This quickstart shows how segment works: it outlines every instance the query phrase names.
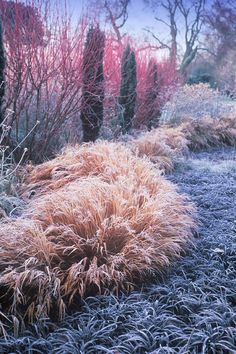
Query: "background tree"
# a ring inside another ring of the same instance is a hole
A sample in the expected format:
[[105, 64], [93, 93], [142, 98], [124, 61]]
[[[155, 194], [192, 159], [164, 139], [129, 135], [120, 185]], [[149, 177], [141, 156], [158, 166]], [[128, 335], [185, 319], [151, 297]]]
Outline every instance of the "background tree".
[[103, 61], [105, 42], [105, 34], [97, 27], [92, 27], [88, 30], [83, 56], [83, 62], [82, 66], [83, 70], [83, 84], [82, 91], [81, 114], [83, 133], [83, 142], [95, 141], [98, 137], [100, 128], [102, 124], [103, 118], [104, 83]]
[[105, 11], [105, 19], [111, 26], [115, 35], [117, 41], [120, 43], [125, 35], [124, 33], [122, 36], [121, 30], [124, 26], [128, 18], [128, 7], [131, 1], [132, 0], [93, 0], [91, 1], [90, 2], [90, 7], [94, 12], [94, 8], [97, 8], [99, 13], [103, 14], [104, 16], [104, 9]]
[[119, 103], [121, 107], [121, 118], [122, 132], [127, 133], [131, 129], [135, 111], [136, 99], [137, 95], [136, 92], [137, 82], [136, 63], [135, 53], [131, 49], [129, 44], [125, 49], [122, 57], [121, 68], [121, 81], [120, 88]]
[[214, 89], [217, 85], [217, 76], [215, 70], [215, 66], [211, 62], [200, 57], [194, 61], [193, 65], [190, 65], [188, 78], [187, 83], [190, 84], [195, 84], [204, 83], [209, 84]]
[[155, 120], [156, 124], [160, 114], [157, 99], [159, 91], [158, 76], [158, 69], [157, 64], [155, 60], [150, 60], [148, 67], [146, 81], [146, 92], [144, 100], [144, 105], [145, 109], [144, 116], [144, 120], [146, 123], [149, 129], [151, 129], [151, 128], [154, 123]]
[[235, 1], [214, 0], [212, 6], [206, 11], [204, 19], [205, 30], [203, 39], [201, 44], [202, 54], [203, 60], [210, 63], [214, 69], [217, 86], [223, 91], [233, 94], [236, 94], [236, 66], [235, 62], [236, 50], [236, 5]]
[[209, 52], [215, 56], [215, 60], [219, 63], [227, 55], [230, 50], [235, 50], [236, 46], [236, 4], [232, 2], [227, 2], [220, 0], [215, 0], [210, 10], [206, 12], [205, 18], [205, 22], [208, 27], [207, 35], [206, 40], [211, 42], [212, 38], [214, 39], [214, 46], [210, 49], [209, 47]]
[[[205, 3], [206, 0], [161, 0], [143, 0], [147, 3], [151, 5], [156, 12], [159, 12], [166, 14], [162, 17], [155, 16], [155, 20], [159, 23], [163, 24], [168, 30], [169, 34], [169, 38], [163, 38], [149, 29], [144, 29], [157, 41], [159, 48], [168, 50], [170, 59], [174, 63], [179, 63], [179, 72], [185, 75], [187, 68], [194, 59], [198, 50], [198, 39], [202, 29], [204, 15]], [[181, 33], [181, 38], [177, 38], [180, 31]], [[181, 31], [179, 27], [183, 27]]]
[[128, 18], [128, 5], [130, 4], [130, 0], [115, 0], [117, 1], [111, 0], [105, 0], [104, 5], [105, 10], [106, 8], [107, 15], [107, 19], [110, 23], [116, 36], [118, 42], [121, 42], [124, 35], [121, 34], [121, 30], [124, 26]]

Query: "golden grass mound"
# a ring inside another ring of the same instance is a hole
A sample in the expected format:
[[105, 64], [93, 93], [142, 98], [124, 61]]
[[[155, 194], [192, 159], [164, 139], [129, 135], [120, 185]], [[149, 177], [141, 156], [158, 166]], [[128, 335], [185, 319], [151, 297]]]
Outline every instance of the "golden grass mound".
[[217, 146], [236, 146], [236, 118], [232, 116], [227, 118], [215, 119], [207, 116], [198, 120], [186, 119], [178, 126], [162, 126], [145, 133], [131, 142], [131, 149], [136, 152], [138, 156], [142, 157], [147, 156], [159, 168], [166, 171], [173, 169], [174, 167], [175, 160], [189, 150], [200, 150], [206, 148]]
[[125, 176], [132, 178], [132, 183], [136, 185], [142, 185], [147, 184], [152, 185], [148, 180], [158, 173], [146, 159], [138, 159], [131, 150], [120, 143], [113, 143], [102, 141], [95, 142], [97, 143], [79, 145], [74, 147], [69, 147], [60, 155], [54, 159], [32, 168], [28, 176], [26, 183], [26, 188], [23, 188], [28, 194], [33, 191], [37, 195], [53, 190], [55, 191], [68, 184], [83, 177], [92, 176], [97, 176], [105, 182], [112, 183]]
[[231, 117], [219, 119], [214, 119], [209, 117], [205, 117], [198, 121], [189, 120], [181, 125], [181, 126], [186, 135], [189, 142], [189, 148], [193, 150], [199, 150], [213, 146], [220, 146], [225, 145], [232, 146], [236, 146], [236, 117]]
[[[71, 149], [61, 156], [38, 167], [34, 177], [34, 182], [43, 183], [44, 192], [31, 200], [27, 210], [20, 220], [6, 222], [1, 224], [0, 233], [1, 246], [0, 251], [0, 294], [5, 314], [32, 321], [46, 316], [62, 318], [67, 309], [79, 305], [82, 298], [92, 295], [131, 290], [134, 286], [146, 282], [163, 273], [183, 252], [188, 247], [195, 224], [192, 217], [195, 210], [185, 196], [179, 194], [173, 184], [165, 180], [149, 162], [129, 154], [123, 146], [114, 160], [107, 154], [110, 159], [109, 166], [113, 160], [114, 168], [106, 172], [107, 161], [103, 158], [99, 149], [107, 151], [107, 144], [98, 143], [93, 146], [83, 146], [82, 151], [93, 151], [93, 159], [88, 159], [88, 167], [86, 167], [85, 155], [83, 160], [76, 149]], [[120, 159], [123, 153], [126, 161]], [[119, 148], [111, 144], [113, 150]], [[42, 170], [45, 165], [45, 176]]]
[[188, 141], [181, 127], [169, 127], [165, 126], [165, 127], [156, 128], [149, 132], [143, 134], [139, 137], [133, 141], [132, 146], [134, 150], [136, 150], [138, 155], [142, 157], [147, 155], [153, 163], [154, 162], [159, 168], [167, 171], [173, 169], [175, 159], [182, 154], [188, 150]]

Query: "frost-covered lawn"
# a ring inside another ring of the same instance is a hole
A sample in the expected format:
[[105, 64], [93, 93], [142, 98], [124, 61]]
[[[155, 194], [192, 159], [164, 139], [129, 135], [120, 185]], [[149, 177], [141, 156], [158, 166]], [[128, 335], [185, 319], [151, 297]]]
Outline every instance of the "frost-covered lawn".
[[187, 160], [181, 162], [175, 172], [167, 177], [179, 185], [181, 191], [189, 194], [198, 207], [200, 226], [196, 241], [196, 247], [172, 269], [167, 278], [158, 284], [154, 284], [147, 289], [119, 298], [105, 296], [87, 299], [81, 311], [66, 318], [65, 322], [57, 326], [46, 321], [44, 324], [28, 328], [23, 337], [17, 339], [11, 338], [0, 340], [0, 353], [53, 353], [57, 354], [90, 353], [154, 353], [190, 353], [217, 354], [236, 353], [236, 212], [235, 208], [236, 184], [236, 154], [234, 149], [224, 149], [191, 154]]

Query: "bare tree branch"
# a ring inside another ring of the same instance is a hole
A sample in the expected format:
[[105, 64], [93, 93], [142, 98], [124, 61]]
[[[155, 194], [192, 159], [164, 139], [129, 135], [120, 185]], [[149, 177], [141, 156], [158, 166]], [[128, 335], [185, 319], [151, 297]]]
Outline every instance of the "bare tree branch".
[[167, 49], [171, 50], [171, 47], [166, 43], [165, 43], [150, 30], [148, 28], [144, 28], [143, 30], [150, 34], [151, 34], [151, 36], [161, 45], [157, 48], [160, 49]]
[[131, 0], [96, 0], [92, 1], [92, 3], [93, 8], [94, 6], [98, 8], [102, 11], [105, 9], [106, 12], [105, 17], [106, 15], [106, 20], [111, 24], [112, 28], [116, 35], [118, 43], [119, 42], [121, 42], [124, 35], [121, 35], [121, 30], [124, 26], [128, 18], [128, 4], [129, 6]]

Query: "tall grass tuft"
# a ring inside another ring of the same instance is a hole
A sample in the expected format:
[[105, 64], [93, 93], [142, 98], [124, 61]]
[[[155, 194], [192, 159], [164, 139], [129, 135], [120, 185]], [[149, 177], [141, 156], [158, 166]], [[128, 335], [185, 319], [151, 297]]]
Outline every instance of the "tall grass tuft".
[[149, 157], [150, 160], [155, 163], [157, 167], [163, 170], [167, 171], [173, 169], [174, 165], [175, 159], [180, 156], [184, 153], [188, 151], [188, 141], [186, 135], [183, 131], [182, 127], [174, 127], [164, 126], [152, 130], [141, 135], [135, 139], [131, 143], [132, 149], [136, 151], [138, 155], [142, 157], [145, 156]]
[[31, 183], [38, 183], [38, 194], [29, 201], [28, 207], [23, 216], [14, 222], [10, 220], [1, 224], [0, 237], [1, 242], [0, 257], [0, 293], [6, 314], [32, 321], [47, 317], [61, 319], [67, 310], [79, 306], [83, 298], [91, 295], [126, 292], [162, 275], [185, 250], [191, 242], [191, 237], [195, 224], [193, 218], [194, 208], [185, 195], [180, 195], [173, 184], [165, 180], [151, 162], [133, 155], [131, 151], [122, 145], [98, 142], [94, 144], [86, 144], [77, 148], [70, 148], [65, 153], [53, 160], [33, 169], [30, 176]]
[[32, 168], [29, 174], [26, 185], [26, 191], [31, 193], [32, 191], [37, 195], [53, 190], [57, 190], [67, 184], [83, 177], [92, 176], [97, 176], [105, 182], [112, 183], [122, 178], [129, 176], [132, 180], [132, 184], [137, 185], [149, 185], [150, 189], [152, 185], [152, 178], [161, 172], [154, 168], [148, 159], [140, 159], [127, 147], [120, 143], [112, 143], [103, 141], [99, 141], [94, 144], [84, 144], [80, 146], [69, 147], [60, 155], [54, 159], [38, 166]]
[[235, 116], [230, 116], [225, 118], [219, 119], [214, 119], [207, 116], [201, 119], [201, 121], [193, 121], [190, 119], [185, 123], [181, 125], [189, 141], [189, 148], [192, 150], [199, 150], [211, 147], [224, 146], [236, 146], [236, 120]]

